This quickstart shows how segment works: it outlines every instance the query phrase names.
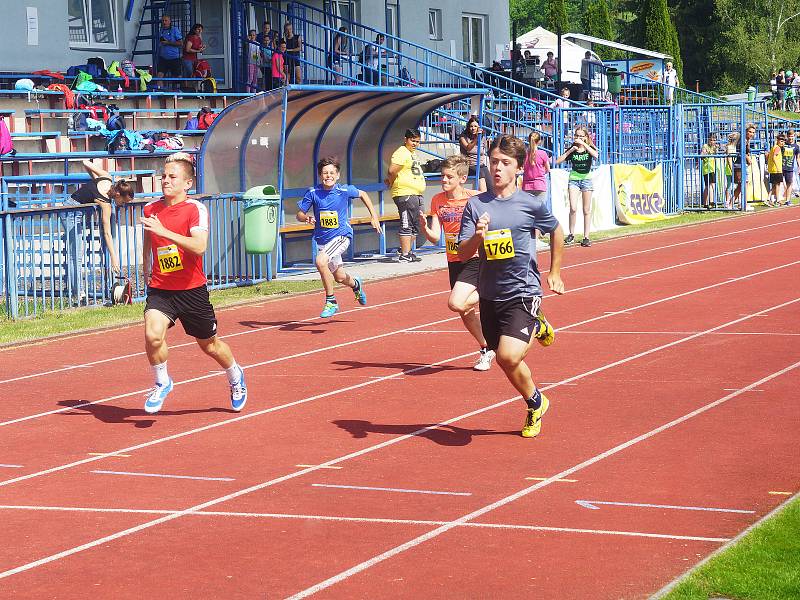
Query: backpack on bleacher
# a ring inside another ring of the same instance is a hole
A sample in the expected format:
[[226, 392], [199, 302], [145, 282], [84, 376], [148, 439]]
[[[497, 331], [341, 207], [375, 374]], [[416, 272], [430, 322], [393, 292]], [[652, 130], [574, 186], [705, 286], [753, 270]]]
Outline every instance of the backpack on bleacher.
[[198, 114], [198, 129], [203, 130], [207, 130], [213, 122], [218, 114], [211, 112], [211, 110], [205, 107], [200, 110]]
[[112, 154], [122, 150], [131, 150], [130, 145], [125, 130], [117, 130], [112, 136], [108, 138], [107, 145], [107, 151]]
[[87, 66], [92, 67], [96, 67], [98, 74], [91, 73], [95, 79], [96, 77], [104, 78], [108, 76], [105, 60], [101, 57], [92, 57], [87, 60]]
[[69, 122], [69, 129], [73, 131], [88, 131], [87, 114], [82, 112], [76, 112], [71, 115]]
[[118, 106], [111, 104], [107, 106], [108, 112], [108, 118], [106, 122], [106, 128], [110, 131], [126, 129], [124, 117], [120, 114]]
[[132, 60], [128, 59], [123, 59], [120, 63], [120, 69], [130, 78], [136, 77], [136, 67]]
[[16, 152], [13, 146], [13, 142], [9, 131], [5, 123], [5, 119], [0, 116], [0, 155], [8, 155], [6, 154], [14, 155]]

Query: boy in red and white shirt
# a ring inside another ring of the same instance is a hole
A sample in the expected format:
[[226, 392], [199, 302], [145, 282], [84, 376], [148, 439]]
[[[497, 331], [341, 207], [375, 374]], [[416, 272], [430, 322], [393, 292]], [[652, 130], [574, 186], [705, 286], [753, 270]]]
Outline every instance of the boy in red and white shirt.
[[423, 211], [420, 215], [420, 224], [427, 239], [433, 243], [438, 243], [444, 231], [451, 291], [448, 301], [448, 307], [453, 311], [459, 313], [466, 329], [470, 332], [480, 346], [480, 356], [473, 368], [479, 371], [488, 370], [495, 355], [494, 351], [488, 350], [482, 331], [480, 319], [475, 310], [479, 300], [477, 289], [479, 260], [477, 251], [469, 260], [462, 261], [458, 252], [458, 239], [463, 211], [468, 199], [480, 191], [467, 190], [463, 186], [467, 179], [469, 171], [469, 158], [463, 155], [454, 155], [446, 158], [442, 163], [441, 174], [443, 192], [436, 194], [432, 199], [429, 213], [432, 218], [431, 228]]
[[155, 374], [155, 386], [148, 395], [144, 407], [147, 413], [159, 412], [167, 395], [172, 391], [173, 383], [167, 372], [168, 347], [166, 343], [167, 330], [180, 320], [187, 334], [194, 337], [202, 350], [216, 361], [226, 372], [231, 388], [231, 407], [237, 411], [242, 410], [248, 398], [243, 370], [236, 362], [228, 345], [217, 337], [217, 321], [209, 298], [202, 258], [208, 243], [209, 220], [207, 208], [198, 201], [188, 198], [187, 193], [194, 185], [194, 168], [191, 157], [185, 153], [175, 153], [166, 159], [162, 180], [162, 198], [146, 205], [141, 221], [144, 230], [143, 259], [144, 278], [148, 285], [144, 317], [146, 354]]

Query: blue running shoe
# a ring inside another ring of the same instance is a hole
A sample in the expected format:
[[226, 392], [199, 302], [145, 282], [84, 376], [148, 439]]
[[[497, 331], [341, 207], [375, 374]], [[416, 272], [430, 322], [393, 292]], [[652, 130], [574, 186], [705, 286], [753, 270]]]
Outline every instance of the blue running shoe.
[[157, 413], [161, 408], [167, 396], [173, 389], [173, 381], [171, 377], [166, 385], [156, 384], [152, 390], [148, 393], [144, 407], [144, 409], [147, 413], [152, 414]]
[[357, 277], [354, 279], [357, 283], [358, 291], [354, 291], [355, 298], [360, 305], [367, 305], [367, 297], [363, 287], [363, 283], [361, 278]]
[[331, 317], [338, 312], [339, 308], [338, 303], [326, 302], [326, 303], [320, 315], [321, 318], [327, 318]]
[[235, 384], [231, 384], [231, 405], [232, 409], [238, 412], [243, 409], [247, 401], [247, 389], [243, 371], [240, 366], [239, 370], [240, 374], [240, 380]]

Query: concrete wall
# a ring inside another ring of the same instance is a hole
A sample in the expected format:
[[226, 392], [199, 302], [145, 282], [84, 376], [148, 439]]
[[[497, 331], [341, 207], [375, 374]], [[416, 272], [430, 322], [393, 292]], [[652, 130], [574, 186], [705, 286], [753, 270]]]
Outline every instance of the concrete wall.
[[[118, 49], [69, 49], [67, 0], [2, 0], [3, 33], [0, 37], [0, 71], [13, 71], [22, 72], [42, 69], [63, 70], [72, 65], [85, 64], [86, 59], [95, 56], [103, 56], [107, 63], [125, 57], [132, 47], [138, 28], [138, 20], [144, 0], [137, 0], [134, 9], [134, 20], [128, 23], [124, 19], [124, 12], [128, 2], [124, 0], [117, 0], [117, 25]], [[38, 20], [39, 36], [38, 45], [28, 45], [26, 14], [26, 7], [34, 7], [38, 9]]]

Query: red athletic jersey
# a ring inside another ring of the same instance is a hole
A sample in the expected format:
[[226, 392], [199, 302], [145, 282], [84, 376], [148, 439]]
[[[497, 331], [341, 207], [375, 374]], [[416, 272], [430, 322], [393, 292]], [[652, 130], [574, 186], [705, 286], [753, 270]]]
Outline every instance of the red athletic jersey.
[[[153, 260], [150, 287], [167, 290], [184, 290], [193, 289], [206, 284], [207, 280], [204, 272], [202, 256], [185, 251], [170, 240], [150, 233], [151, 251]], [[196, 200], [189, 199], [168, 207], [162, 199], [146, 204], [144, 208], [144, 217], [157, 216], [164, 227], [172, 232], [189, 237], [194, 229], [208, 232], [209, 224], [208, 211], [204, 205]]]
[[[481, 192], [464, 189], [464, 198], [449, 200], [444, 192], [437, 193], [431, 200], [430, 215], [438, 219], [445, 238], [447, 262], [460, 262], [458, 251], [458, 237], [460, 230], [462, 215], [466, 204], [469, 198]], [[475, 257], [478, 254], [476, 250]]]

